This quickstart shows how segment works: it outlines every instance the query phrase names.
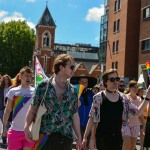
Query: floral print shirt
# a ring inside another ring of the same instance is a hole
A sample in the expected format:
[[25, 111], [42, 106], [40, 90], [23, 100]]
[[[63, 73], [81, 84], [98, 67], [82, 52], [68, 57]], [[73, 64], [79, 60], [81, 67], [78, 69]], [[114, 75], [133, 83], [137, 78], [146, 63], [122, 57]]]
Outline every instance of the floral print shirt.
[[[60, 103], [57, 98], [55, 89], [52, 83], [52, 79], [54, 78], [50, 78], [49, 83], [48, 89], [45, 98], [45, 103], [44, 103], [47, 110], [47, 112], [42, 116], [41, 127], [40, 132], [44, 134], [49, 135], [52, 133], [56, 132], [66, 136], [72, 139], [74, 139], [75, 138], [73, 132], [72, 123], [73, 125], [73, 115], [78, 112], [78, 99], [77, 92], [73, 85], [72, 86], [69, 82], [67, 88], [63, 95], [63, 99]], [[39, 106], [43, 96], [46, 90], [48, 82], [44, 80], [45, 81], [43, 81], [37, 85], [34, 96], [33, 97], [32, 105], [37, 105]]]
[[[133, 104], [127, 97], [126, 95], [118, 92], [118, 94], [120, 94], [121, 99], [122, 97], [123, 107], [122, 123], [124, 125], [128, 125], [129, 117], [131, 115], [135, 115], [138, 109], [138, 107]], [[97, 93], [95, 96], [94, 94], [92, 106], [90, 112], [89, 116], [93, 117], [94, 122], [96, 123], [100, 122], [100, 109], [102, 96], [101, 95], [102, 92]]]

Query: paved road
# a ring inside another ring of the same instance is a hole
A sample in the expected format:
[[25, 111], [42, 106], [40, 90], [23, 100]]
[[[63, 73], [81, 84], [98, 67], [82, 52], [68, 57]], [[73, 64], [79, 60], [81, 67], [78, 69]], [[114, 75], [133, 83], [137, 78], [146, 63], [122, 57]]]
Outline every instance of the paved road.
[[[7, 149], [5, 145], [2, 144], [2, 141], [0, 137], [0, 150], [6, 150]], [[138, 139], [137, 144], [136, 148], [137, 146], [137, 150], [140, 150], [139, 141], [139, 137]], [[75, 141], [73, 144], [73, 149], [71, 150], [75, 150]], [[0, 132], [2, 128], [1, 122], [0, 120]]]

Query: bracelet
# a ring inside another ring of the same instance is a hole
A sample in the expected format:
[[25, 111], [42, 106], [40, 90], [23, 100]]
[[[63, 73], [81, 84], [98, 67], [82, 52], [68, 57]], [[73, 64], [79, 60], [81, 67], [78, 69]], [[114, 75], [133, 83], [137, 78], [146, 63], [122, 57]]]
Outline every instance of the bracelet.
[[147, 98], [145, 98], [146, 101], [150, 101], [150, 98], [145, 97]]

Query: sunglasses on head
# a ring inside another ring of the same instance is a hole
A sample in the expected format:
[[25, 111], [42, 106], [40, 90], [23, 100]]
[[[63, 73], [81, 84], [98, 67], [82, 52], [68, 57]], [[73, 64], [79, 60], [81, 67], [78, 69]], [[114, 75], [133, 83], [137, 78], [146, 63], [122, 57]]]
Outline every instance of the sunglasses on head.
[[76, 69], [75, 68], [75, 66], [71, 65], [70, 68], [72, 70]]
[[108, 78], [109, 81], [113, 82], [118, 81], [116, 82], [120, 81], [120, 78], [118, 77], [114, 78], [112, 77], [113, 78]]

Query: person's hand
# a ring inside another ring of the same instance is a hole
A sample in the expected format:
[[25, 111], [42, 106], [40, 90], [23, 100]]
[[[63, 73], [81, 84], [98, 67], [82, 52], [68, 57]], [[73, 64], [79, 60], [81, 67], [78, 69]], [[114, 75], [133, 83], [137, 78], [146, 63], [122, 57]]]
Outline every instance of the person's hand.
[[90, 141], [89, 146], [90, 150], [95, 150], [96, 149], [96, 145], [95, 138], [90, 138]]
[[33, 142], [31, 133], [29, 129], [29, 127], [25, 127], [24, 130], [25, 135], [26, 139], [30, 142]]
[[2, 134], [3, 137], [6, 137], [7, 135], [7, 129], [4, 125], [3, 127]]
[[83, 138], [82, 145], [82, 147], [84, 150], [87, 149], [87, 138]]
[[82, 147], [81, 138], [78, 138], [76, 142], [76, 150], [82, 150]]

